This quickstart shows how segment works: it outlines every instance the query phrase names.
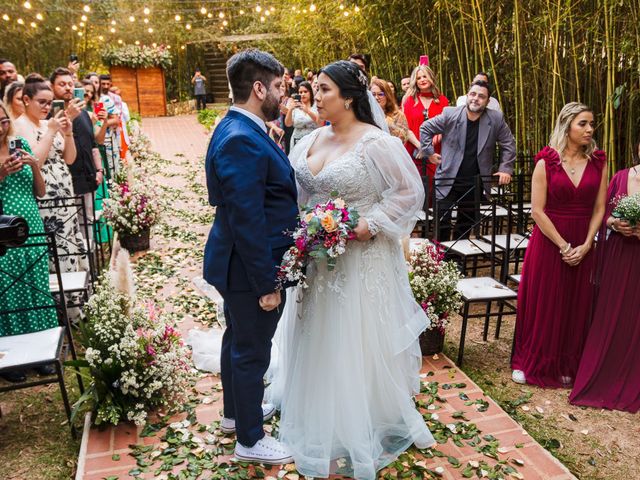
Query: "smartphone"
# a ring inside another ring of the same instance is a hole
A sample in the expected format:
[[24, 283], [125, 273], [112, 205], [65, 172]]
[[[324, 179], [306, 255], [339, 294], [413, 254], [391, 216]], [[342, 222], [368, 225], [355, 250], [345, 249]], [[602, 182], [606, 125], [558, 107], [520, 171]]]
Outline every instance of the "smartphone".
[[83, 88], [74, 88], [74, 92], [73, 94], [74, 98], [75, 98], [81, 101], [84, 101], [85, 89]]
[[62, 100], [54, 100], [52, 103], [52, 108], [51, 113], [54, 118], [60, 111], [64, 110], [64, 101]]
[[96, 115], [102, 111], [104, 110], [104, 104], [101, 102], [95, 102], [94, 105], [93, 110]]
[[72, 62], [78, 62], [78, 56], [75, 54], [71, 54], [69, 57], [69, 61]]
[[419, 65], [422, 65], [429, 66], [429, 56], [427, 55], [421, 55], [419, 61]]
[[299, 94], [293, 94], [292, 97], [294, 101], [296, 101], [300, 102], [301, 100], [301, 95]]
[[22, 139], [16, 138], [18, 139], [13, 139], [9, 140], [9, 153], [11, 156], [16, 155], [17, 158], [20, 158], [22, 154], [19, 150], [24, 150], [25, 148]]

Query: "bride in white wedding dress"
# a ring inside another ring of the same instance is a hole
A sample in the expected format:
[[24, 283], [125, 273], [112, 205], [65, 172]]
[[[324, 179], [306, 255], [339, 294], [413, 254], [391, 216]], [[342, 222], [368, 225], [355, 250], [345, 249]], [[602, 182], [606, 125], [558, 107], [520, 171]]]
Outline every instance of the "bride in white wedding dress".
[[435, 443], [411, 396], [419, 391], [421, 359], [418, 336], [428, 326], [428, 318], [412, 297], [400, 239], [412, 232], [416, 212], [423, 206], [424, 192], [418, 172], [400, 141], [373, 124], [384, 125], [384, 118], [374, 120], [365, 76], [354, 63], [339, 61], [324, 67], [319, 76], [319, 92], [315, 98], [320, 116], [332, 125], [315, 130], [301, 141], [291, 154], [299, 189], [299, 203], [309, 205], [326, 202], [334, 190], [361, 215], [357, 241], [351, 241], [334, 270], [328, 271], [324, 263], [310, 265], [307, 272], [308, 288], [289, 298], [276, 339], [278, 346], [278, 365], [267, 393], [267, 399], [281, 408], [280, 438], [291, 450], [299, 472], [310, 477], [326, 477], [335, 472], [361, 479], [375, 479], [377, 471], [390, 463], [413, 443], [422, 449]]

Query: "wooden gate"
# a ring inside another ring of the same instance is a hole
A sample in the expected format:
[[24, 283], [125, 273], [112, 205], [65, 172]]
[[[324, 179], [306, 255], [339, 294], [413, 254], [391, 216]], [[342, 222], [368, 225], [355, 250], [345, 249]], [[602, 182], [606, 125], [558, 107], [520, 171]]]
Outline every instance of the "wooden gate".
[[167, 112], [166, 105], [166, 92], [164, 72], [160, 67], [144, 68], [139, 69], [120, 66], [111, 66], [110, 71], [113, 85], [120, 88], [123, 100], [127, 103], [130, 110], [139, 113], [142, 117], [159, 116], [166, 116]]

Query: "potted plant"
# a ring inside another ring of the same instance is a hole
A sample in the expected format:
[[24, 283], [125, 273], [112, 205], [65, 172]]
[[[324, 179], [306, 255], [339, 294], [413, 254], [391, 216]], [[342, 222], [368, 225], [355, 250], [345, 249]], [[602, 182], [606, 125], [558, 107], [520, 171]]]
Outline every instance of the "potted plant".
[[444, 260], [444, 255], [441, 248], [432, 242], [426, 242], [410, 254], [409, 261], [410, 270], [409, 275], [410, 285], [414, 296], [429, 318], [429, 325], [420, 338], [420, 344], [423, 355], [430, 355], [441, 352], [444, 344], [444, 337], [446, 329], [449, 324], [449, 317], [461, 307], [462, 303], [461, 296], [457, 289], [457, 284], [460, 279], [461, 275], [455, 262]]
[[158, 221], [159, 215], [158, 202], [152, 192], [140, 182], [132, 183], [125, 179], [120, 179], [119, 183], [114, 182], [109, 191], [109, 198], [104, 201], [103, 215], [109, 225], [117, 232], [121, 246], [131, 252], [143, 251], [149, 248], [150, 238], [150, 228]]
[[93, 412], [93, 420], [96, 425], [107, 424], [117, 425], [121, 421], [131, 421], [138, 425], [144, 425], [151, 411], [161, 407], [166, 412], [177, 411], [186, 401], [196, 379], [189, 348], [185, 346], [179, 332], [152, 303], [138, 304], [133, 293], [133, 281], [128, 256], [124, 252], [117, 256], [116, 271], [105, 274], [85, 308], [86, 320], [79, 325], [80, 333], [78, 340], [85, 351], [84, 359], [65, 362], [71, 366], [88, 369], [90, 385], [74, 406], [72, 419], [84, 405], [90, 406]]

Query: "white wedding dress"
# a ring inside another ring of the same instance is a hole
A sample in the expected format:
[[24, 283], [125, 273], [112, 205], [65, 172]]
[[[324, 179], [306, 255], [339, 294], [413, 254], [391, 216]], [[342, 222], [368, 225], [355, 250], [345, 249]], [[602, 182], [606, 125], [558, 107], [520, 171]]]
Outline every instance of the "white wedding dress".
[[415, 213], [423, 207], [424, 192], [420, 177], [404, 147], [398, 139], [376, 129], [365, 134], [351, 151], [332, 161], [314, 177], [307, 165], [307, 154], [322, 128], [304, 137], [291, 154], [299, 189], [300, 204], [313, 205], [326, 202], [334, 190], [380, 231], [373, 239], [366, 242], [351, 241], [332, 272], [323, 264], [312, 264], [307, 271], [308, 289], [289, 289], [287, 301], [275, 340], [278, 351], [277, 367], [272, 370], [266, 399], [281, 408], [280, 439], [291, 449], [299, 472], [307, 476], [322, 477], [337, 473], [361, 479], [375, 479], [377, 471], [391, 462], [414, 442], [424, 448], [435, 442], [411, 397], [419, 391], [421, 359], [418, 336], [428, 325], [428, 318], [412, 297], [400, 239], [410, 233], [415, 223]]

